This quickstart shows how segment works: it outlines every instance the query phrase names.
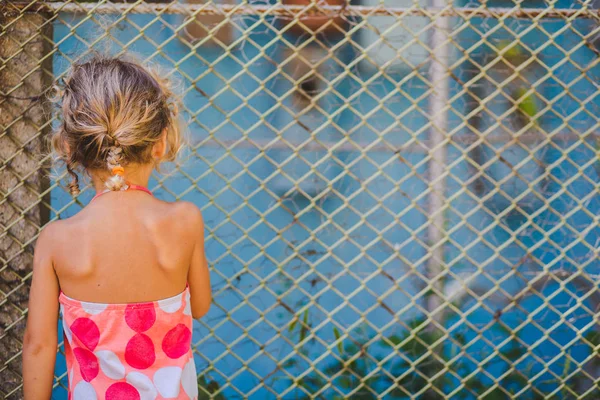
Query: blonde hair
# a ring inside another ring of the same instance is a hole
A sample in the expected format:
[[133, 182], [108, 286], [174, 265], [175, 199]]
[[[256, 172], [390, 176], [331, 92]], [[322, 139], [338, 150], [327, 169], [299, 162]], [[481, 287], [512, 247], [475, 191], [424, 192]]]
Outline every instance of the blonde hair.
[[126, 184], [121, 172], [123, 167], [133, 163], [147, 163], [152, 161], [151, 148], [166, 132], [168, 148], [162, 161], [173, 161], [181, 146], [181, 128], [179, 123], [177, 102], [169, 82], [152, 69], [143, 67], [139, 63], [118, 58], [95, 57], [85, 62], [74, 64], [64, 80], [64, 88], [59, 91], [56, 101], [62, 101], [62, 122], [52, 137], [52, 147], [58, 158], [63, 160], [71, 177], [68, 190], [75, 196], [79, 193], [79, 180], [76, 170], [81, 167], [87, 170], [98, 170], [107, 169], [113, 175], [104, 182], [108, 190], [121, 190]]

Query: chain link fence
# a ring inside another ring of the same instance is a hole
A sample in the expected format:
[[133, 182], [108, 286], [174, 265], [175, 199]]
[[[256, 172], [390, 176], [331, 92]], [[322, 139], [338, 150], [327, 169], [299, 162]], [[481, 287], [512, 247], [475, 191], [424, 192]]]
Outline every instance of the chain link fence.
[[[188, 145], [180, 160], [152, 178], [151, 189], [162, 200], [191, 200], [202, 208], [207, 225], [207, 248], [215, 301], [207, 317], [195, 322], [194, 343], [201, 399], [600, 399], [598, 231], [600, 166], [598, 162], [600, 13], [591, 1], [410, 2], [403, 0], [335, 0], [126, 2], [0, 1], [0, 162], [0, 292], [0, 396], [22, 398], [20, 352], [35, 239], [46, 222], [75, 214], [94, 195], [89, 185], [76, 200], [70, 197], [60, 177], [52, 179], [46, 139], [57, 119], [44, 98], [71, 63], [94, 53], [111, 54], [132, 53], [145, 63], [155, 64], [178, 83], [189, 136]], [[66, 399], [67, 377], [61, 344], [58, 354], [54, 398]]]

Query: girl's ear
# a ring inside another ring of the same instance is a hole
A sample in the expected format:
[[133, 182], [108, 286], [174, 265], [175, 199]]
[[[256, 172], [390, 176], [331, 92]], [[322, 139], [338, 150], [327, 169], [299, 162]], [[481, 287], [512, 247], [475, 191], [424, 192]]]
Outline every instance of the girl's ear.
[[166, 154], [168, 145], [167, 138], [167, 129], [165, 128], [162, 133], [160, 138], [153, 146], [152, 150], [152, 154], [153, 158], [157, 161], [159, 161], [164, 158]]

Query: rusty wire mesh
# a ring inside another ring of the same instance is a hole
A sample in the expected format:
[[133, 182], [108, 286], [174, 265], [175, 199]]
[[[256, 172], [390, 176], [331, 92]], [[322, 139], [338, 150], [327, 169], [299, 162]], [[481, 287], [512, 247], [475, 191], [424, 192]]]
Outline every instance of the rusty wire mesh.
[[[135, 52], [145, 62], [161, 65], [167, 75], [179, 81], [191, 140], [185, 157], [151, 182], [156, 195], [166, 200], [191, 199], [203, 209], [208, 231], [207, 248], [214, 288], [214, 305], [206, 318], [195, 323], [194, 342], [201, 398], [438, 399], [594, 399], [599, 397], [598, 266], [598, 138], [599, 14], [593, 2], [469, 2], [452, 4], [381, 0], [350, 2], [330, 0], [187, 2], [33, 2], [1, 2], [0, 66], [0, 181], [1, 339], [0, 394], [6, 398], [21, 398], [20, 351], [34, 243], [40, 229], [51, 219], [69, 217], [88, 202], [92, 194], [88, 186], [77, 200], [70, 198], [60, 179], [50, 180], [45, 138], [57, 119], [44, 101], [48, 88], [59, 81], [68, 65], [93, 53]], [[54, 397], [66, 398], [66, 371], [59, 347]]]

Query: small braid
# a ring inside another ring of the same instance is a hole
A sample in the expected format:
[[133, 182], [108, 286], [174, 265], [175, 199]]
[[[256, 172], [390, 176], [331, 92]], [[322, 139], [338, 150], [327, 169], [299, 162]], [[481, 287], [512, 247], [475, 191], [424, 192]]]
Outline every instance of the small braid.
[[124, 177], [120, 174], [115, 173], [114, 170], [117, 167], [121, 167], [122, 155], [122, 149], [116, 140], [114, 140], [114, 145], [109, 148], [107, 158], [107, 166], [113, 175], [105, 181], [105, 185], [109, 190], [114, 191], [122, 190], [126, 185]]

